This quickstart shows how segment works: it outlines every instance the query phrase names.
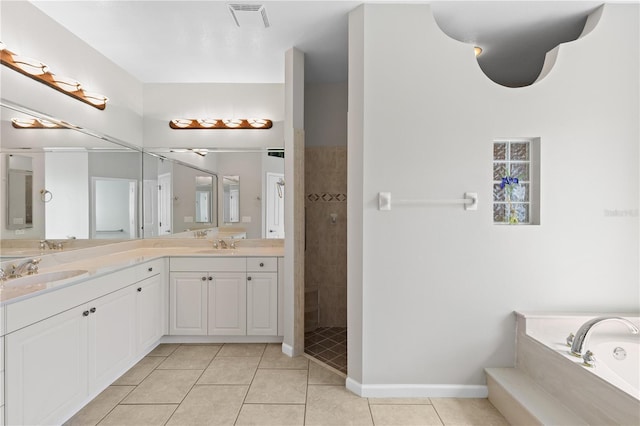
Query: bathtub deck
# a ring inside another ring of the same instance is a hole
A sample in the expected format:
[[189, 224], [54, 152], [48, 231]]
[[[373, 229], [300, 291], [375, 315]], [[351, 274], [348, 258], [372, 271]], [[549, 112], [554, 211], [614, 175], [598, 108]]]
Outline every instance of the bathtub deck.
[[513, 425], [585, 425], [589, 424], [568, 408], [562, 404], [524, 373], [514, 368], [485, 368], [489, 392], [489, 400], [505, 417]]

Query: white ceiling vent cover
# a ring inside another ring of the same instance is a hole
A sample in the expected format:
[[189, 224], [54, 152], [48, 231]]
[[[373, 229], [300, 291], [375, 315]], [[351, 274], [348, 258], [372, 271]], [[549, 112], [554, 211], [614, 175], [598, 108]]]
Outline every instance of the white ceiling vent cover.
[[269, 28], [270, 24], [267, 16], [265, 7], [260, 4], [229, 4], [229, 10], [237, 26], [245, 28]]

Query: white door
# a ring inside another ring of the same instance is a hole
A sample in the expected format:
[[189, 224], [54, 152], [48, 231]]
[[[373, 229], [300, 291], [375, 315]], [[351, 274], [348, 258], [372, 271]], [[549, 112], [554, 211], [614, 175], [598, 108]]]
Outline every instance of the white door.
[[170, 288], [170, 316], [169, 335], [207, 335], [207, 274], [204, 272], [176, 272], [170, 274], [170, 280], [169, 284]]
[[277, 301], [278, 293], [278, 273], [259, 273], [249, 272], [247, 278], [247, 335], [264, 335], [273, 336], [277, 335], [278, 311]]
[[6, 425], [36, 425], [61, 424], [67, 414], [84, 401], [87, 395], [87, 338], [88, 318], [82, 315], [86, 307], [78, 307], [19, 330], [6, 336], [5, 346], [6, 356], [5, 380], [6, 398]]
[[267, 180], [266, 194], [265, 233], [264, 238], [284, 238], [284, 197], [285, 193], [284, 180], [284, 174], [280, 173], [273, 173], [269, 172], [266, 174]]
[[143, 237], [145, 238], [157, 236], [159, 226], [158, 225], [158, 221], [159, 217], [158, 212], [158, 198], [159, 194], [158, 187], [158, 181], [154, 179], [144, 180], [143, 187]]
[[135, 284], [136, 290], [137, 339], [137, 353], [148, 352], [147, 349], [161, 338], [164, 333], [165, 311], [163, 284], [162, 274], [158, 274]]
[[136, 354], [135, 325], [136, 318], [135, 313], [135, 291], [134, 286], [130, 286], [104, 296], [89, 303], [88, 308], [89, 313], [88, 348], [88, 370], [89, 390], [101, 389], [112, 383], [127, 367]]
[[172, 215], [172, 196], [171, 173], [160, 174], [158, 178], [158, 236], [164, 236], [171, 233]]
[[137, 234], [137, 180], [105, 177], [91, 177], [91, 212], [90, 229], [92, 238], [109, 239], [135, 238]]
[[208, 335], [246, 335], [246, 273], [210, 273], [210, 277], [208, 293]]

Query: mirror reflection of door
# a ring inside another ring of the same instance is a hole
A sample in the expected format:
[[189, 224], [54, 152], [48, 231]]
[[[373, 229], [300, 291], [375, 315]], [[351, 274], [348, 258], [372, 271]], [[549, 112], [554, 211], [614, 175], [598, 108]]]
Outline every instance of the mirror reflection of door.
[[223, 176], [223, 196], [224, 200], [223, 209], [223, 221], [226, 223], [236, 223], [240, 221], [240, 217], [239, 200], [240, 196], [239, 187], [239, 176]]
[[110, 239], [137, 238], [137, 180], [131, 179], [92, 177], [92, 201], [91, 238]]
[[171, 233], [172, 215], [172, 180], [171, 173], [163, 173], [158, 176], [158, 235], [163, 236]]
[[195, 219], [195, 223], [211, 223], [212, 202], [213, 184], [213, 180], [212, 176], [196, 176], [196, 185], [195, 210], [196, 208]]
[[280, 173], [273, 173], [269, 172], [266, 174], [267, 178], [266, 205], [265, 238], [284, 238], [284, 174]]
[[32, 159], [29, 157], [14, 155], [8, 155], [7, 160], [7, 229], [21, 229], [33, 227], [33, 198], [32, 194], [33, 182], [33, 174]]

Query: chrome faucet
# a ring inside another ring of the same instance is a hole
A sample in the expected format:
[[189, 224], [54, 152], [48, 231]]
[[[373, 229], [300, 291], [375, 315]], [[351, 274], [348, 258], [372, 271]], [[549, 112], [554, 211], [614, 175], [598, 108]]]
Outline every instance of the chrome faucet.
[[57, 250], [62, 250], [63, 248], [63, 243], [61, 242], [57, 242], [46, 240], [40, 240], [40, 250], [44, 250], [45, 246], [52, 250], [59, 249]]
[[577, 357], [582, 357], [582, 352], [586, 345], [587, 341], [590, 336], [593, 329], [597, 325], [606, 322], [614, 321], [623, 323], [628, 327], [632, 334], [638, 334], [639, 330], [632, 322], [624, 318], [618, 317], [598, 317], [587, 321], [580, 327], [575, 336], [571, 345], [571, 354]]
[[11, 270], [9, 274], [9, 278], [20, 278], [25, 272], [29, 275], [38, 274], [38, 263], [42, 260], [38, 258], [31, 258], [33, 259], [28, 259], [17, 266], [15, 265], [11, 265]]
[[7, 280], [8, 278], [7, 274], [6, 273], [3, 268], [0, 268], [0, 282], [3, 282]]
[[221, 239], [219, 240], [218, 241], [218, 242], [221, 248], [223, 249], [227, 249], [228, 247], [227, 243], [223, 240]]

